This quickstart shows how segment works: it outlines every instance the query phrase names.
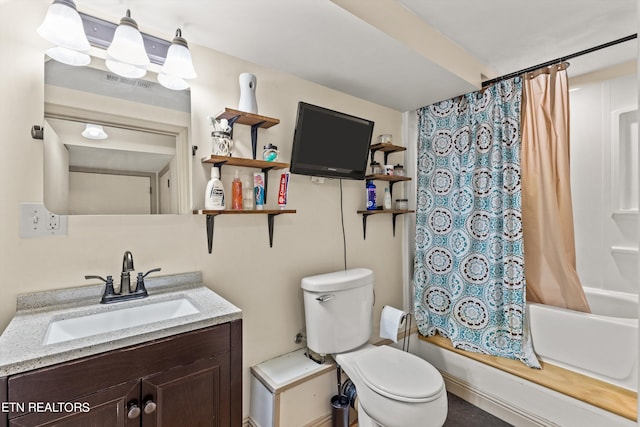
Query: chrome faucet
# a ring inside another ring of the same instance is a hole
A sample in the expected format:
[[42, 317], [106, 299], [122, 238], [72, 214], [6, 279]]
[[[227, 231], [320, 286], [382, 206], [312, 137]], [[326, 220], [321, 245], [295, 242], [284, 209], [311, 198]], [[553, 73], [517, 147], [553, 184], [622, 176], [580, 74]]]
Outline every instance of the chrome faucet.
[[122, 268], [120, 290], [120, 295], [128, 294], [131, 292], [130, 281], [130, 272], [134, 270], [133, 257], [131, 251], [126, 251], [123, 256]]
[[104, 304], [120, 301], [143, 298], [147, 297], [148, 293], [145, 286], [144, 278], [151, 273], [160, 271], [160, 268], [152, 269], [145, 273], [138, 272], [135, 290], [131, 292], [130, 276], [130, 272], [134, 270], [133, 257], [131, 251], [125, 251], [123, 258], [120, 288], [119, 292], [115, 293], [112, 276], [107, 276], [106, 279], [100, 276], [85, 276], [85, 279], [98, 279], [105, 282], [105, 289], [100, 302]]

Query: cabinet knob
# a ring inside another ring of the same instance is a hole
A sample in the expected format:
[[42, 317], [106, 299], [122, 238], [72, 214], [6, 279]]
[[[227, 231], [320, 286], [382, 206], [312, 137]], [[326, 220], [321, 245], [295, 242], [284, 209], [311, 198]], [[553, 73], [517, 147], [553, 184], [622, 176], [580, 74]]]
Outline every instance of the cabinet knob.
[[145, 402], [144, 406], [144, 410], [145, 414], [150, 414], [154, 413], [157, 407], [156, 403], [152, 400], [149, 400]]
[[127, 417], [130, 419], [134, 419], [139, 417], [141, 413], [141, 410], [136, 403], [132, 402], [128, 404], [128, 410]]

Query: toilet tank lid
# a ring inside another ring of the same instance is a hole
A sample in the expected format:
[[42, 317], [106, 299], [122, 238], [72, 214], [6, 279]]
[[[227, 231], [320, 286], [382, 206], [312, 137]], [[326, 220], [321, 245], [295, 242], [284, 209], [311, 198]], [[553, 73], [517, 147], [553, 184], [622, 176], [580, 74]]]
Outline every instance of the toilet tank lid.
[[364, 268], [353, 269], [312, 276], [306, 277], [302, 279], [301, 284], [302, 289], [311, 292], [328, 292], [356, 288], [369, 285], [373, 283], [374, 276], [372, 270]]

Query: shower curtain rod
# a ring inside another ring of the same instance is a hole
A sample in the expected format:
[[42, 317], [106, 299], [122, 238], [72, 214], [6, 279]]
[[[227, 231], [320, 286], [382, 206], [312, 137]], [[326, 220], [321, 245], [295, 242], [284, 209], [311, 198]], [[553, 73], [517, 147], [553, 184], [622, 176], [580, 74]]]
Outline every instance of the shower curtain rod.
[[514, 72], [482, 82], [482, 86], [483, 88], [491, 84], [536, 70], [541, 68], [560, 63], [573, 58], [577, 57], [599, 50], [638, 38], [638, 34], [636, 33], [610, 42], [593, 47], [568, 55], [537, 65], [518, 71]]

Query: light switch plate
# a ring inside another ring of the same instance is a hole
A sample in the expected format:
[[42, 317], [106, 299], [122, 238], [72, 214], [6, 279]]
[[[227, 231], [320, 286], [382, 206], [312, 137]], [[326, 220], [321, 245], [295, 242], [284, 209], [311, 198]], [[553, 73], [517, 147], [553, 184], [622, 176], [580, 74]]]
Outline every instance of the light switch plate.
[[20, 238], [26, 238], [57, 235], [67, 235], [67, 216], [54, 214], [46, 209], [42, 203], [20, 203]]

